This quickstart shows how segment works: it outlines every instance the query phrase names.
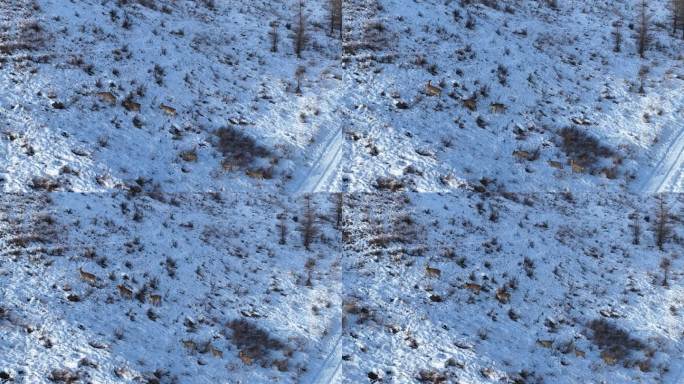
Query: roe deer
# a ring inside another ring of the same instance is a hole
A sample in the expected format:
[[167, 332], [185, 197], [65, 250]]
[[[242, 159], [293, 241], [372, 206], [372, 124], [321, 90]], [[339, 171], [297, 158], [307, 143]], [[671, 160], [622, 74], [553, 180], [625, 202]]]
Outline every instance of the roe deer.
[[529, 160], [533, 157], [531, 153], [527, 151], [521, 150], [514, 150], [512, 154], [515, 157], [522, 160]]
[[426, 275], [429, 277], [440, 277], [441, 275], [441, 270], [436, 268], [428, 267], [430, 266], [426, 265], [425, 270]]
[[247, 365], [251, 365], [253, 361], [253, 358], [249, 356], [242, 351], [239, 352], [239, 357], [243, 363]]
[[122, 105], [126, 110], [134, 112], [139, 112], [141, 108], [140, 104], [128, 99], [122, 102]]
[[583, 173], [584, 171], [584, 167], [583, 167], [578, 164], [573, 160], [571, 160], [571, 167], [573, 172], [576, 173]]
[[212, 346], [210, 346], [210, 350], [213, 356], [215, 357], [222, 358], [223, 356], [223, 352], [219, 349], [215, 348], [212, 344]]
[[161, 295], [151, 294], [149, 295], [150, 303], [155, 306], [160, 306], [161, 304]]
[[80, 278], [83, 280], [91, 284], [95, 284], [97, 282], [97, 278], [96, 275], [82, 270], [82, 267], [79, 268]]
[[182, 342], [185, 348], [194, 351], [197, 347], [196, 343], [192, 340], [183, 340]]
[[113, 105], [116, 104], [117, 99], [116, 98], [114, 94], [110, 92], [99, 92], [95, 94], [101, 101], [109, 103]]
[[558, 169], [563, 169], [563, 165], [561, 162], [557, 161], [549, 160], [548, 163], [551, 167]]
[[499, 103], [495, 102], [490, 104], [491, 111], [494, 113], [502, 113], [506, 111], [506, 107], [503, 103]]
[[463, 99], [462, 103], [464, 104], [462, 105], [471, 111], [476, 111], [477, 109], [477, 101], [475, 97], [472, 97], [468, 99]]
[[166, 105], [162, 103], [161, 105], [160, 103], [160, 109], [166, 114], [170, 116], [175, 116], [177, 112], [176, 109], [175, 109], [170, 106]]
[[431, 84], [431, 80], [430, 79], [426, 85], [425, 90], [425, 91], [427, 95], [432, 96], [440, 96], [442, 89], [438, 87]]
[[496, 295], [497, 300], [503, 304], [509, 303], [510, 299], [510, 295], [505, 288], [501, 288], [497, 290]]
[[116, 286], [121, 296], [130, 299], [132, 299], [133, 295], [133, 291], [129, 288], [121, 284]]
[[476, 294], [479, 294], [482, 288], [482, 286], [478, 284], [474, 283], [465, 283], [463, 287], [470, 290]]

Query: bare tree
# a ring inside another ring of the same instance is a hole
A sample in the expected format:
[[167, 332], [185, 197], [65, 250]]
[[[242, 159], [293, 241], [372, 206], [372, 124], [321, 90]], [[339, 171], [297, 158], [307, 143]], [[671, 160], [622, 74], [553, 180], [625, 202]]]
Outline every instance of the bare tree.
[[669, 273], [671, 265], [671, 260], [666, 257], [661, 260], [660, 267], [663, 271], [663, 277], [662, 286], [667, 286], [669, 285], [668, 280]]
[[639, 71], [639, 93], [643, 95], [646, 93], [645, 88], [645, 84], [646, 78], [650, 70], [648, 66], [642, 66]]
[[287, 232], [287, 225], [286, 220], [287, 214], [284, 212], [278, 215], [278, 220], [277, 227], [279, 234], [279, 244], [284, 245], [286, 244]]
[[655, 226], [655, 230], [656, 244], [661, 251], [664, 250], [664, 245], [668, 238], [670, 234], [669, 218], [670, 214], [664, 198], [663, 196], [658, 196], [658, 208], [656, 216]]
[[330, 0], [329, 4], [330, 10], [330, 34], [334, 36], [335, 30], [339, 31], [339, 36], [342, 40], [342, 18], [343, 4], [342, 0]]
[[271, 28], [271, 30], [269, 33], [271, 40], [271, 52], [277, 52], [278, 50], [279, 35], [278, 32], [278, 22], [273, 20], [270, 24]]
[[636, 212], [631, 215], [632, 222], [631, 226], [632, 232], [633, 237], [632, 244], [637, 245], [641, 244], [640, 243], [641, 231], [640, 218], [638, 212]]
[[298, 19], [294, 37], [295, 40], [294, 43], [295, 52], [298, 58], [301, 58], [303, 49], [306, 42], [306, 33], [305, 29], [306, 27], [306, 23], [304, 13], [304, 4], [303, 0], [300, 0], [299, 4]]
[[305, 198], [305, 208], [303, 217], [300, 229], [302, 235], [302, 239], [305, 249], [309, 250], [314, 238], [318, 231], [316, 225], [316, 215], [311, 203], [311, 198], [307, 195]]
[[645, 58], [645, 53], [648, 47], [649, 39], [649, 18], [647, 12], [647, 4], [646, 0], [642, 0], [640, 8], [640, 15], [639, 28], [637, 38], [638, 52], [641, 58]]
[[344, 194], [340, 192], [335, 194], [335, 218], [336, 228], [341, 228], [341, 226], [343, 218], [344, 198]]
[[295, 92], [298, 96], [302, 94], [301, 85], [303, 76], [306, 72], [306, 68], [303, 66], [298, 66], [295, 72], [296, 86]]
[[682, 30], [682, 38], [684, 38], [684, 0], [673, 0], [673, 34], [676, 34], [677, 30], [680, 29]]
[[621, 52], [622, 38], [622, 34], [621, 30], [622, 24], [622, 20], [619, 20], [614, 22], [614, 29], [615, 27], [613, 34], [615, 42], [614, 48], [614, 52]]

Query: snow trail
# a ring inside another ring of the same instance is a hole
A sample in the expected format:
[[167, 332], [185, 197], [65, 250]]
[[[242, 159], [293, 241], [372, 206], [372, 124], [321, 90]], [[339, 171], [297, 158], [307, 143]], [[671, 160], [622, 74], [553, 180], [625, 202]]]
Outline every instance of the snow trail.
[[341, 162], [343, 149], [343, 143], [344, 141], [342, 128], [338, 128], [329, 136], [320, 155], [311, 168], [306, 177], [300, 181], [295, 190], [296, 194], [302, 194], [329, 191], [330, 183], [337, 171]]
[[342, 378], [341, 370], [342, 362], [342, 334], [341, 329], [338, 329], [338, 333], [336, 335], [335, 342], [329, 353], [324, 360], [316, 374], [309, 383], [312, 384], [323, 384], [340, 383]]
[[661, 158], [646, 177], [641, 185], [640, 192], [644, 194], [650, 194], [666, 192], [675, 192], [684, 174], [684, 129], [680, 129], [674, 136], [665, 150]]

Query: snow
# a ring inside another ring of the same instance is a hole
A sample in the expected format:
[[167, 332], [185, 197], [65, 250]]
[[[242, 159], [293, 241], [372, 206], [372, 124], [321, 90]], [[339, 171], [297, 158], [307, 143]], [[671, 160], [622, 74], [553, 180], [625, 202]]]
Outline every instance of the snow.
[[[448, 1], [426, 0], [344, 0], [343, 37], [329, 31], [327, 1], [306, 1], [307, 42], [300, 58], [292, 50], [299, 1], [128, 0], [118, 1], [6, 0], [0, 8], [0, 382], [295, 383], [684, 383], [684, 225], [684, 52], [681, 38], [671, 33], [671, 1], [649, 1], [650, 43], [644, 58], [638, 57], [635, 38], [640, 0], [550, 1], [506, 0]], [[306, 246], [307, 219], [313, 218], [310, 246]], [[656, 232], [663, 221], [666, 235], [659, 246]], [[428, 81], [442, 90], [438, 95], [425, 92]], [[614, 51], [616, 30], [622, 34], [621, 50]], [[277, 31], [277, 51], [272, 51], [272, 30]]]
[[684, 184], [684, 129], [680, 129], [679, 132], [674, 132], [674, 137], [667, 140], [663, 150], [661, 150], [662, 156], [658, 161], [651, 172], [647, 173], [643, 176], [644, 180], [641, 187], [641, 193], [650, 194], [680, 191], [684, 190], [683, 182]]

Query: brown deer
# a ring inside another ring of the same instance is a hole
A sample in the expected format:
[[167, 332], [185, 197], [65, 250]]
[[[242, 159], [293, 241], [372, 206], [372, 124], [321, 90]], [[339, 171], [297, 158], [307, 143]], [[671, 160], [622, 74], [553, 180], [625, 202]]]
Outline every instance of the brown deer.
[[563, 169], [563, 165], [561, 162], [557, 161], [549, 160], [548, 162], [549, 166], [550, 166], [557, 169]]
[[251, 365], [253, 362], [253, 358], [249, 356], [242, 351], [239, 352], [239, 357], [243, 363], [247, 365]]
[[474, 283], [465, 283], [463, 287], [472, 291], [473, 293], [478, 294], [479, 294], [482, 288], [482, 286], [478, 284]]
[[502, 113], [506, 111], [506, 106], [502, 103], [495, 102], [490, 104], [491, 111], [494, 113]]
[[133, 291], [129, 288], [124, 285], [120, 285], [122, 284], [116, 286], [121, 296], [126, 298], [128, 299], [132, 299], [133, 295]]
[[177, 113], [176, 109], [162, 103], [161, 105], [160, 103], [160, 109], [166, 114], [173, 117], [174, 115], [175, 117]]
[[223, 352], [219, 349], [215, 347], [212, 345], [211, 347], [210, 345], [210, 350], [213, 356], [218, 358], [222, 358], [223, 356]]
[[432, 277], [436, 278], [441, 276], [441, 270], [436, 268], [429, 267], [429, 265], [426, 265], [425, 270], [425, 272], [428, 277]]
[[82, 267], [79, 268], [80, 278], [83, 280], [89, 283], [90, 284], [96, 284], [97, 280], [97, 276], [96, 275], [82, 270]]
[[192, 340], [183, 340], [182, 342], [184, 346], [184, 347], [192, 351], [196, 350], [197, 346], [195, 342]]
[[161, 304], [161, 295], [154, 294], [151, 294], [149, 295], [150, 303], [155, 306], [160, 306]]
[[496, 296], [497, 300], [503, 304], [509, 303], [511, 294], [504, 288], [497, 289]]
[[109, 103], [113, 105], [116, 104], [117, 98], [116, 100], [116, 96], [113, 93], [109, 92], [100, 92], [96, 93], [96, 95], [101, 101]]
[[522, 150], [516, 150], [511, 154], [515, 157], [521, 160], [528, 160], [533, 157], [532, 156], [530, 152]]
[[128, 99], [122, 102], [122, 105], [126, 110], [134, 112], [139, 112], [141, 108], [140, 104]]
[[471, 111], [476, 111], [477, 109], [477, 102], [476, 97], [470, 97], [472, 98], [464, 99], [463, 98], [462, 104], [463, 102], [463, 106]]
[[571, 167], [573, 172], [576, 173], [583, 173], [584, 171], [584, 167], [581, 166], [574, 161], [576, 160], [571, 160]]
[[432, 96], [440, 96], [441, 94], [442, 89], [439, 87], [435, 86], [431, 84], [431, 80], [430, 79], [426, 85], [425, 90], [425, 91], [427, 95]]

